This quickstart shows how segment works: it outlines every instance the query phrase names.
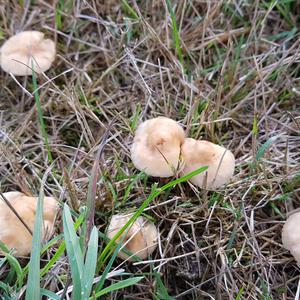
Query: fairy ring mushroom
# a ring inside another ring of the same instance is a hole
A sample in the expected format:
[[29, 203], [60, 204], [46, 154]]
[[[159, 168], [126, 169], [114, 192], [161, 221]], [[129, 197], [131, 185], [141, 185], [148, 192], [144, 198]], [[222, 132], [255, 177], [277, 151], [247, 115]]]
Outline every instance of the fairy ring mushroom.
[[185, 135], [183, 128], [175, 121], [166, 117], [159, 117], [150, 119], [140, 124], [136, 130], [134, 140], [131, 149], [131, 158], [135, 167], [140, 170], [151, 176], [158, 177], [169, 177], [174, 175], [180, 166], [180, 155], [181, 151], [180, 148], [184, 141]]
[[235, 160], [234, 156], [230, 150], [205, 140], [196, 140], [192, 138], [186, 138], [181, 150], [184, 163], [184, 167], [181, 174], [185, 175], [204, 166], [209, 166], [206, 171], [192, 177], [189, 181], [198, 187], [209, 190], [214, 190], [222, 186], [228, 182], [234, 174]]
[[55, 43], [52, 40], [44, 38], [44, 33], [37, 31], [23, 31], [11, 37], [6, 41], [4, 43], [0, 49], [0, 64], [3, 70], [14, 75], [20, 76], [31, 75], [32, 73], [32, 69], [37, 73], [41, 73], [48, 70], [55, 59], [56, 51]]
[[[158, 231], [155, 225], [151, 222], [144, 218], [145, 217], [140, 216], [136, 220], [129, 229], [129, 230], [122, 234], [116, 241], [117, 242], [121, 241], [126, 233], [122, 246], [117, 256], [124, 260], [127, 259], [132, 262], [133, 261], [132, 257], [121, 251], [122, 248], [124, 247], [133, 254], [141, 258], [141, 259], [145, 259], [152, 254], [155, 249], [157, 245]], [[132, 214], [120, 214], [116, 215], [113, 215], [107, 230], [107, 235], [111, 240], [118, 232], [129, 220], [132, 216]]]
[[[27, 229], [16, 215], [6, 203], [0, 195], [0, 225], [1, 229], [0, 234], [0, 240], [10, 249], [16, 249], [14, 255], [19, 256], [26, 256], [31, 253], [32, 241], [32, 236], [31, 232], [33, 231], [37, 206], [38, 198], [36, 197], [30, 197], [20, 192], [8, 192], [2, 194], [15, 210], [23, 221], [28, 227]], [[42, 239], [47, 240], [51, 236], [54, 226], [54, 222], [58, 206], [56, 200], [51, 197], [44, 197], [43, 218]]]

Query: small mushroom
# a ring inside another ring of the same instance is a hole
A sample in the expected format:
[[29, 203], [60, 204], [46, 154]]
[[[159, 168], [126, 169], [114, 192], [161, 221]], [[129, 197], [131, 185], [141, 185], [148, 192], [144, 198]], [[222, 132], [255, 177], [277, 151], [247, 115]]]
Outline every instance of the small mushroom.
[[288, 249], [294, 257], [297, 262], [297, 263], [300, 267], [300, 230], [299, 232], [300, 224], [300, 212], [297, 212], [289, 216], [284, 225], [282, 231], [282, 240], [284, 248]]
[[182, 148], [182, 154], [185, 165], [182, 173], [185, 175], [204, 166], [208, 166], [207, 170], [191, 178], [190, 181], [195, 185], [208, 190], [214, 190], [227, 183], [234, 174], [235, 160], [234, 156], [231, 151], [228, 150], [223, 147], [204, 140], [197, 140], [190, 138], [186, 138]]
[[131, 156], [133, 163], [137, 169], [145, 172], [146, 174], [157, 177], [169, 177], [174, 175], [180, 166], [180, 148], [184, 141], [185, 135], [184, 131], [180, 125], [174, 120], [164, 117], [158, 117], [146, 121], [140, 124], [136, 130], [134, 140], [131, 149]]
[[44, 38], [44, 34], [42, 32], [34, 31], [24, 31], [13, 36], [4, 43], [0, 49], [0, 64], [3, 70], [14, 75], [23, 76], [32, 74], [32, 67], [36, 73], [42, 73], [49, 69], [55, 58], [56, 52], [55, 44], [52, 40]]
[[[158, 231], [155, 225], [143, 217], [139, 216], [129, 229], [125, 238], [124, 237], [123, 245], [121, 249], [124, 247], [133, 254], [143, 259], [147, 258], [148, 256], [152, 254], [156, 247], [157, 243], [158, 235]], [[107, 236], [111, 239], [115, 236], [120, 229], [127, 223], [132, 216], [132, 214], [126, 215], [121, 214], [119, 215], [113, 215], [107, 230]], [[125, 260], [130, 256], [125, 253], [120, 251], [117, 256]], [[118, 243], [124, 236], [125, 232], [117, 240]], [[128, 261], [133, 261], [133, 259], [129, 257]]]
[[[15, 256], [26, 256], [31, 252], [32, 242], [32, 235], [0, 196], [0, 240], [7, 245], [9, 249], [16, 248]], [[34, 197], [30, 197], [20, 192], [8, 192], [3, 194], [6, 199], [7, 199], [30, 230], [33, 231], [38, 198]], [[44, 221], [44, 225], [42, 229], [42, 237], [44, 241], [49, 238], [53, 230], [54, 225], [54, 221], [58, 207], [55, 199], [51, 197], [44, 197], [43, 217]]]

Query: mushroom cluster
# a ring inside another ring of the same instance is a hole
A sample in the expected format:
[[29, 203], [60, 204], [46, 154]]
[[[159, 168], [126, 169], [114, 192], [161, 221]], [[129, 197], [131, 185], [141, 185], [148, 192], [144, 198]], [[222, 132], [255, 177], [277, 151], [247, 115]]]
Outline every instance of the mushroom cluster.
[[167, 177], [174, 176], [177, 172], [181, 175], [187, 174], [204, 166], [208, 166], [207, 171], [197, 175], [190, 179], [190, 182], [204, 189], [210, 190], [214, 190], [229, 182], [234, 173], [235, 159], [231, 151], [223, 147], [204, 140], [197, 140], [190, 138], [186, 138], [183, 129], [178, 123], [171, 119], [164, 117], [158, 117], [146, 121], [140, 124], [137, 128], [131, 150], [131, 155], [132, 161], [136, 168], [151, 176], [160, 177]]
[[[38, 198], [34, 197], [30, 197], [20, 192], [9, 192], [2, 194], [5, 198], [15, 210], [26, 226], [21, 221], [8, 205], [5, 202], [0, 195], [0, 239], [9, 249], [13, 249], [17, 250], [13, 253], [17, 256], [26, 256], [31, 252], [32, 242], [32, 234], [35, 218]], [[43, 220], [42, 237], [44, 241], [48, 240], [51, 236], [53, 230], [56, 213], [58, 208], [56, 200], [51, 197], [44, 197], [43, 216]]]
[[55, 58], [56, 52], [55, 44], [52, 40], [44, 38], [44, 33], [37, 31], [25, 31], [17, 34], [8, 39], [2, 46], [0, 49], [0, 64], [3, 70], [14, 75], [20, 76], [31, 75], [33, 70], [37, 73], [42, 73], [49, 69]]
[[[177, 174], [184, 175], [205, 166], [209, 167], [206, 171], [192, 177], [189, 181], [198, 187], [209, 190], [215, 190], [229, 182], [234, 173], [235, 161], [233, 153], [228, 149], [205, 140], [198, 140], [191, 138], [187, 138], [183, 129], [176, 121], [166, 117], [157, 117], [141, 123], [137, 128], [131, 150], [131, 158], [135, 167], [151, 176], [166, 178]], [[56, 55], [56, 47], [53, 41], [45, 38], [43, 33], [38, 31], [24, 31], [13, 36], [4, 43], [0, 49], [0, 66], [4, 71], [17, 76], [31, 75], [33, 71], [39, 74], [45, 72], [51, 67]], [[4, 199], [0, 198], [0, 239], [10, 250], [14, 249], [13, 255], [24, 256], [30, 254], [32, 246], [32, 236], [38, 200], [36, 197], [30, 197], [20, 192], [8, 192], [3, 194]], [[155, 224], [140, 215], [131, 225], [115, 242], [122, 242], [122, 247], [118, 253], [118, 257], [125, 260], [134, 261], [133, 256], [145, 259], [151, 255], [156, 248], [158, 242], [159, 234]], [[282, 238], [283, 246], [291, 252], [300, 267], [300, 264], [300, 212], [291, 215], [287, 220], [282, 230]], [[51, 197], [44, 197], [43, 217], [42, 240], [47, 241], [51, 236], [58, 207], [56, 200]], [[119, 214], [112, 216], [107, 229], [107, 237], [111, 239], [126, 225], [133, 214]], [[130, 254], [124, 253], [125, 248]], [[9, 202], [8, 206], [4, 200]]]

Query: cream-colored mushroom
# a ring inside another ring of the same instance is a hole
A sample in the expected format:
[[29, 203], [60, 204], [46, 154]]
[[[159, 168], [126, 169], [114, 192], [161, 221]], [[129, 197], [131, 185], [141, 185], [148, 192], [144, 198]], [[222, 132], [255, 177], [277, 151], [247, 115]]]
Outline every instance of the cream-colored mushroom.
[[300, 215], [300, 211], [289, 216], [284, 225], [282, 231], [282, 240], [284, 248], [288, 249], [294, 257], [297, 262], [297, 263], [300, 267]]
[[235, 160], [234, 156], [231, 151], [228, 150], [223, 147], [204, 140], [196, 140], [191, 138], [187, 138], [182, 146], [182, 154], [185, 165], [182, 173], [185, 175], [204, 166], [208, 166], [207, 170], [191, 178], [190, 181], [197, 186], [210, 190], [214, 190], [227, 183], [234, 174]]
[[[16, 248], [15, 256], [26, 256], [31, 252], [32, 242], [32, 236], [28, 230], [24, 225], [12, 211], [0, 195], [0, 240], [7, 245], [9, 249]], [[34, 197], [30, 197], [20, 192], [8, 192], [3, 194], [4, 196], [10, 203], [28, 227], [33, 231], [38, 198]], [[50, 238], [54, 226], [54, 222], [58, 206], [56, 200], [51, 197], [44, 197], [43, 218], [44, 222], [42, 230], [42, 237], [44, 241]]]
[[[147, 258], [148, 256], [152, 254], [156, 247], [157, 243], [158, 235], [158, 231], [155, 225], [143, 217], [141, 215], [132, 225], [128, 231], [126, 236], [123, 241], [123, 245], [121, 249], [125, 248], [133, 254], [143, 259]], [[120, 229], [127, 223], [132, 216], [132, 214], [126, 215], [121, 214], [112, 216], [110, 223], [107, 230], [107, 236], [111, 239], [115, 236]], [[130, 256], [120, 250], [117, 256], [125, 260]], [[117, 239], [118, 243], [124, 236], [126, 232]], [[133, 261], [133, 259], [129, 257], [128, 261]]]
[[145, 172], [146, 174], [157, 177], [168, 177], [173, 176], [180, 165], [180, 148], [184, 141], [185, 134], [181, 126], [174, 120], [164, 117], [159, 117], [145, 121], [140, 124], [136, 130], [134, 140], [131, 149], [131, 156], [133, 163], [137, 169]]
[[49, 69], [55, 58], [56, 52], [55, 44], [52, 40], [44, 38], [44, 34], [42, 32], [34, 31], [24, 31], [13, 36], [6, 41], [0, 49], [0, 64], [3, 70], [12, 74], [21, 76], [30, 75], [32, 74], [32, 67], [36, 73], [42, 73]]

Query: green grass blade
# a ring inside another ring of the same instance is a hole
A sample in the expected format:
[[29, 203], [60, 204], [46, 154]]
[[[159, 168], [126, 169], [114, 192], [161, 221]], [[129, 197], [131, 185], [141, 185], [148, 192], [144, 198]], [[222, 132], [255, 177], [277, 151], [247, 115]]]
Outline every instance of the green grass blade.
[[[113, 284], [108, 287], [103, 289], [94, 296], [99, 297], [111, 292], [133, 285], [140, 281], [140, 280], [144, 278], [143, 276], [139, 276], [141, 277], [136, 277], [123, 280], [117, 283]], [[91, 296], [90, 300], [94, 299]]]
[[49, 143], [48, 135], [47, 133], [45, 124], [41, 107], [40, 97], [39, 96], [38, 89], [37, 78], [35, 73], [33, 69], [32, 74], [32, 76], [34, 92], [33, 92], [37, 109], [38, 117], [42, 134], [43, 138], [44, 138], [45, 144], [47, 149], [48, 157], [50, 164], [54, 161], [53, 160], [51, 150]]
[[10, 250], [0, 239], [0, 249], [5, 253], [9, 253], [10, 251]]
[[77, 300], [81, 300], [82, 285], [82, 281], [83, 261], [83, 254], [80, 245], [79, 239], [75, 231], [69, 207], [65, 203], [64, 207], [63, 216], [64, 237], [65, 237], [66, 246], [71, 272], [73, 284], [73, 288], [72, 299]]
[[34, 226], [32, 242], [32, 251], [29, 264], [29, 269], [26, 294], [25, 300], [40, 299], [41, 294], [40, 291], [40, 257], [41, 247], [42, 233], [41, 231], [43, 227], [43, 209], [44, 197], [43, 186], [42, 184], [40, 191], [38, 199], [37, 207]]
[[8, 253], [8, 254], [5, 255], [10, 265], [15, 271], [17, 276], [17, 280], [18, 288], [20, 289], [23, 285], [24, 278], [23, 273], [23, 271], [17, 259], [13, 256]]
[[132, 178], [132, 179], [125, 191], [124, 196], [121, 202], [117, 207], [122, 207], [126, 202], [129, 197], [130, 193], [134, 186], [134, 184], [145, 174], [142, 172], [140, 173]]
[[126, 0], [122, 0], [122, 2], [124, 6], [124, 7], [128, 12], [131, 17], [136, 20], [139, 20], [139, 16], [138, 15], [132, 7], [130, 6]]
[[[1, 280], [0, 283], [0, 291], [1, 289], [5, 291], [5, 293], [7, 293], [8, 295], [9, 291], [9, 286], [3, 282]], [[4, 294], [0, 292], [0, 295], [2, 295]]]
[[55, 20], [56, 28], [59, 30], [61, 30], [62, 26], [62, 12], [64, 5], [64, 1], [58, 1], [60, 2], [56, 5], [55, 14]]
[[44, 277], [54, 264], [64, 252], [65, 250], [65, 242], [62, 242], [55, 254], [54, 255], [47, 264], [41, 271], [41, 277]]
[[168, 291], [163, 282], [159, 273], [155, 272], [154, 275], [155, 275], [157, 288], [158, 299], [163, 300], [175, 300], [175, 298], [169, 296]]
[[5, 256], [0, 261], [0, 270], [2, 266], [6, 261], [7, 261], [15, 272], [17, 276], [17, 282], [19, 289], [23, 286], [24, 276], [23, 271], [17, 259], [9, 253], [10, 251], [8, 247], [1, 241], [0, 242], [0, 248], [4, 254]]
[[184, 63], [182, 51], [181, 46], [181, 41], [177, 26], [176, 17], [172, 7], [171, 1], [170, 0], [166, 0], [168, 10], [171, 17], [172, 25], [172, 33], [175, 44], [175, 48], [180, 62], [183, 68], [184, 68]]
[[242, 298], [242, 296], [244, 292], [244, 288], [242, 287], [239, 291], [236, 297], [236, 300], [241, 300]]
[[[119, 251], [122, 246], [124, 240], [126, 236], [127, 235], [124, 235], [119, 242], [119, 243], [114, 251], [114, 252], [109, 261], [104, 271], [101, 276], [101, 278], [97, 285], [95, 290], [96, 292], [96, 293], [103, 289], [102, 288], [106, 279], [107, 275], [111, 269], [112, 265], [116, 258]], [[102, 238], [109, 241], [109, 238], [105, 236]], [[100, 231], [99, 234], [101, 237]]]
[[97, 262], [98, 240], [98, 235], [97, 228], [93, 227], [90, 237], [87, 250], [83, 276], [83, 286], [84, 290], [83, 299], [88, 298], [91, 292], [93, 283], [93, 279], [95, 274]]
[[15, 274], [16, 274], [14, 269], [12, 268], [10, 268], [8, 274], [5, 279], [5, 283], [9, 285], [9, 286], [13, 285], [14, 277], [15, 279]]
[[[41, 273], [41, 277], [44, 277], [51, 268], [64, 252], [65, 250], [65, 241], [63, 241], [54, 255], [42, 270]], [[84, 220], [85, 214], [81, 214], [76, 221], [74, 226], [75, 230], [77, 230]]]
[[59, 300], [62, 298], [51, 291], [45, 289], [41, 289], [41, 295], [45, 296], [48, 298], [46, 299], [55, 300]]
[[258, 149], [256, 156], [256, 160], [257, 162], [264, 156], [265, 152], [270, 145], [278, 138], [278, 136], [274, 136], [270, 138]]

